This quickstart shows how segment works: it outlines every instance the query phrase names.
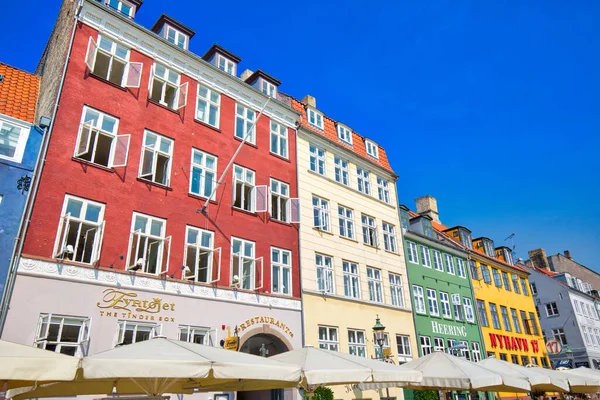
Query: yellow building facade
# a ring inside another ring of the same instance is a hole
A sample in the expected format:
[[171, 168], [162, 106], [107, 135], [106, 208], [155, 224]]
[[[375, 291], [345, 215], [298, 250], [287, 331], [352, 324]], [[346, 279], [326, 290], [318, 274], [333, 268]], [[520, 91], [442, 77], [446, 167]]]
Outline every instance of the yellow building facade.
[[[409, 361], [418, 356], [410, 300], [395, 187], [396, 176], [387, 163], [383, 149], [351, 131], [341, 139], [324, 132], [337, 132], [336, 124], [319, 113], [319, 117], [312, 116], [312, 122], [321, 121], [323, 130], [307, 123], [306, 111], [317, 112], [314, 103], [302, 104], [296, 101], [295, 108], [303, 113], [304, 123], [297, 134], [298, 183], [301, 208], [300, 241], [304, 336], [307, 345], [373, 358], [385, 359], [397, 364]], [[336, 399], [374, 399], [387, 396], [386, 391], [362, 391], [349, 386], [332, 388]], [[375, 340], [373, 329], [377, 316], [386, 328], [383, 350]], [[389, 396], [403, 399], [403, 392], [399, 389], [389, 389]], [[377, 157], [361, 155], [361, 150], [368, 151]]]

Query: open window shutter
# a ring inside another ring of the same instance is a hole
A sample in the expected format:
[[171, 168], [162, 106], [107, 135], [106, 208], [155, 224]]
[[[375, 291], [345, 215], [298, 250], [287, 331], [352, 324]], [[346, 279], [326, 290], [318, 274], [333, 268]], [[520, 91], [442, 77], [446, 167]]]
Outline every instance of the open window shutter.
[[128, 151], [130, 140], [130, 135], [129, 134], [125, 135], [117, 135], [116, 137], [115, 148], [113, 156], [113, 160], [111, 166], [112, 167], [122, 167], [126, 166], [128, 157]]
[[[154, 150], [148, 149], [144, 147], [142, 151], [142, 157], [140, 169], [140, 177], [145, 178], [152, 177], [154, 174], [155, 162], [154, 157], [155, 159], [155, 154]], [[148, 160], [146, 163], [146, 158]]]
[[105, 221], [101, 221], [103, 222], [99, 225], [98, 230], [96, 234], [94, 239], [95, 239], [93, 250], [92, 259], [92, 264], [96, 264], [99, 261], [100, 257], [101, 248], [102, 244], [105, 225]]
[[136, 88], [140, 87], [143, 65], [143, 63], [137, 62], [128, 62], [126, 68], [126, 73], [124, 81], [124, 87]]
[[254, 199], [253, 203], [255, 207], [255, 212], [266, 212], [268, 209], [268, 187], [265, 185], [258, 185], [253, 188], [252, 191]]
[[152, 91], [153, 84], [154, 78], [155, 65], [154, 63], [151, 67], [149, 80], [148, 85], [148, 91], [149, 89], [148, 97], [150, 98]]
[[264, 279], [263, 278], [263, 257], [258, 257], [260, 258], [255, 259], [254, 263], [255, 273], [254, 277], [255, 279], [254, 286], [254, 290], [258, 290], [263, 288]]
[[86, 64], [91, 72], [93, 71], [95, 63], [97, 51], [97, 45], [93, 38], [89, 37], [88, 47], [87, 50], [85, 60]]
[[169, 265], [169, 261], [171, 245], [171, 236], [169, 236], [164, 239], [163, 240], [163, 254], [162, 265], [165, 267], [161, 270], [161, 274], [163, 272], [168, 272]]
[[137, 251], [139, 247], [140, 237], [139, 230], [137, 231], [131, 232], [130, 237], [130, 245], [128, 249], [127, 261], [126, 268], [128, 270], [135, 266], [137, 254]]
[[299, 223], [300, 221], [300, 202], [299, 198], [291, 198], [286, 201], [287, 214], [288, 220], [287, 222], [294, 223]]
[[38, 330], [39, 334], [36, 340], [36, 344], [42, 341], [47, 340], [52, 314], [42, 314], [40, 317]]
[[91, 134], [93, 127], [93, 121], [89, 121], [81, 125], [80, 134], [75, 153], [75, 157], [79, 157], [89, 152]]
[[62, 251], [63, 235], [63, 231], [65, 227], [65, 223], [66, 215], [62, 215], [59, 220], [59, 224], [55, 241], [55, 243], [53, 251], [53, 257], [57, 257]]
[[187, 96], [188, 86], [188, 82], [186, 82], [179, 86], [177, 104], [176, 109], [178, 110], [186, 106]]
[[84, 241], [82, 259], [84, 259], [86, 254], [85, 255], [86, 252], [88, 240], [90, 240], [91, 235], [93, 235], [94, 241], [92, 248], [92, 253], [90, 257], [91, 261], [93, 259], [95, 250], [95, 241], [97, 237], [98, 231], [98, 226], [94, 227], [86, 230], [84, 234]]
[[62, 255], [66, 245], [66, 239], [68, 235], [70, 226], [70, 213], [61, 218], [61, 226], [59, 226], [59, 234], [56, 239], [59, 240], [58, 245], [55, 249], [55, 253], [54, 257], [58, 257]]
[[211, 278], [210, 283], [216, 283], [220, 280], [221, 260], [221, 248], [217, 248], [213, 250], [211, 255], [212, 259], [212, 265]]
[[[190, 272], [185, 271], [185, 269], [183, 270], [182, 275], [182, 279], [194, 279], [195, 281], [195, 275], [196, 269], [195, 265], [189, 265], [194, 263], [188, 263], [188, 255], [189, 247], [191, 246], [186, 245], [184, 251], [184, 266], [188, 267], [190, 270]], [[198, 255], [197, 254], [193, 262], [197, 262]]]
[[81, 352], [81, 356], [87, 356], [89, 352], [90, 335], [91, 325], [91, 320], [92, 319], [88, 318], [82, 322], [82, 326], [81, 328], [79, 340], [79, 344]]

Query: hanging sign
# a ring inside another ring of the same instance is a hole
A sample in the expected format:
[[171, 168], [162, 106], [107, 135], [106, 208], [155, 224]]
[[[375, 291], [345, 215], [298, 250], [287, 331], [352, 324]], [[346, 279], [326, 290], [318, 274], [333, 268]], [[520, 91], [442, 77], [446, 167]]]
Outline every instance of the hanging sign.
[[232, 337], [231, 333], [229, 325], [227, 328], [227, 337], [224, 339], [223, 344], [223, 349], [237, 351], [239, 347], [239, 337], [237, 334], [237, 326], [234, 330], [234, 334]]
[[546, 343], [546, 348], [549, 354], [552, 355], [557, 355], [561, 353], [562, 351], [562, 345], [559, 341], [552, 339], [553, 340], [548, 340]]

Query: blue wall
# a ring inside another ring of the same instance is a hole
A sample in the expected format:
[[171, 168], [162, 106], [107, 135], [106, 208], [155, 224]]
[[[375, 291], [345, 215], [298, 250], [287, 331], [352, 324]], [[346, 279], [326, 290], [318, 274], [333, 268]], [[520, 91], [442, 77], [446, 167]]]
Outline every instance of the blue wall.
[[26, 176], [32, 177], [33, 171], [38, 158], [44, 132], [36, 126], [31, 126], [21, 164], [0, 158], [0, 195], [3, 195], [0, 205], [0, 294], [4, 293], [4, 287], [6, 283], [10, 260], [22, 215], [23, 214], [28, 193], [27, 191], [23, 192], [17, 189], [17, 182], [21, 177]]

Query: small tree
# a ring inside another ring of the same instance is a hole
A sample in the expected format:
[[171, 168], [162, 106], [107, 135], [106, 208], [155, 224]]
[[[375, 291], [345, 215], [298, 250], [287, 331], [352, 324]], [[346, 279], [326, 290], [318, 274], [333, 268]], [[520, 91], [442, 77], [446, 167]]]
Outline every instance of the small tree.
[[[313, 393], [313, 395], [312, 400], [334, 400], [334, 396], [333, 392], [330, 388], [326, 387], [318, 387]], [[306, 391], [303, 395], [304, 399], [309, 399], [308, 394]]]
[[414, 399], [415, 400], [439, 400], [439, 396], [438, 391], [432, 390], [415, 390]]

